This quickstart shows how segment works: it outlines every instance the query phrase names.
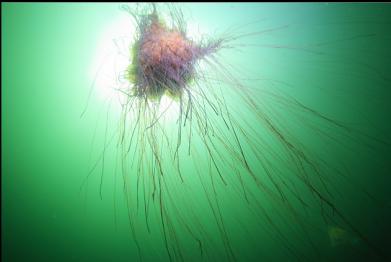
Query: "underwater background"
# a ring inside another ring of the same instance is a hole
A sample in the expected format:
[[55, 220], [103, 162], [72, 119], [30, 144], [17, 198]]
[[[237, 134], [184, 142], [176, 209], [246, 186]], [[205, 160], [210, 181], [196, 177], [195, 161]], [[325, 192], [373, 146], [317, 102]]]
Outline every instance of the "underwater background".
[[[20, 4], [2, 3], [2, 255], [3, 261], [138, 261], [139, 257], [131, 235], [121, 193], [112, 175], [116, 165], [116, 150], [107, 149], [102, 199], [99, 192], [100, 182], [100, 171], [89, 179], [88, 188], [80, 188], [96, 158], [104, 148], [107, 104], [100, 93], [90, 99], [85, 116], [80, 117], [89, 94], [104, 31], [122, 14], [118, 4]], [[277, 4], [251, 3], [199, 4], [178, 4], [192, 24], [213, 36], [215, 31], [223, 31], [235, 25], [248, 24], [240, 28], [245, 32], [253, 32], [288, 25], [282, 29], [241, 40], [245, 45], [239, 50], [221, 50], [222, 58], [238, 69], [236, 76], [245, 70], [248, 77], [265, 79], [258, 84], [282, 89], [308, 107], [355, 127], [374, 139], [368, 139], [361, 144], [360, 137], [340, 138], [345, 151], [331, 144], [324, 152], [321, 143], [305, 132], [300, 132], [300, 125], [286, 121], [284, 127], [294, 131], [298, 140], [311, 146], [326, 163], [346, 167], [355, 185], [346, 186], [346, 181], [332, 180], [333, 185], [342, 193], [338, 199], [340, 206], [352, 222], [387, 257], [391, 257], [391, 145], [391, 80], [390, 76], [391, 64], [391, 4]], [[368, 261], [382, 258], [373, 255], [366, 245], [340, 226], [323, 224], [324, 228], [317, 229], [313, 235], [324, 257], [323, 261]], [[237, 261], [284, 261], [311, 260], [311, 256], [292, 257], [278, 244], [272, 242], [257, 229], [243, 226], [243, 231], [234, 233], [231, 238], [233, 247], [238, 250]], [[144, 261], [170, 261], [166, 253], [152, 250], [144, 257]], [[148, 250], [161, 240], [141, 235], [139, 241]], [[281, 222], [280, 230], [289, 240], [291, 232], [289, 225]], [[117, 123], [114, 116], [108, 121], [109, 133], [115, 133]], [[238, 221], [227, 219], [227, 224], [254, 223], [252, 217]], [[237, 203], [233, 203], [233, 214], [247, 214]], [[309, 214], [308, 219], [318, 221], [319, 213]], [[304, 254], [310, 249], [307, 245], [298, 248]], [[292, 108], [287, 108], [285, 117], [289, 118]], [[216, 229], [211, 226], [209, 234], [214, 235]], [[191, 188], [195, 195], [202, 188]], [[367, 191], [376, 201], [366, 198]], [[199, 210], [209, 209], [205, 206], [199, 206]], [[306, 50], [289, 48], [299, 46]], [[270, 211], [269, 216], [273, 220], [274, 213]]]

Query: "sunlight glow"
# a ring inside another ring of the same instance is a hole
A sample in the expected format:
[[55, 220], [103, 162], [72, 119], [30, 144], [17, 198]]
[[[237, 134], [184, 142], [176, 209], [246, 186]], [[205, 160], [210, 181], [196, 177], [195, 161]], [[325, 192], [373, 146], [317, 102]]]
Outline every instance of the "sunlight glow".
[[[97, 45], [93, 62], [89, 73], [91, 81], [94, 83], [93, 91], [99, 100], [118, 99], [122, 100], [121, 96], [125, 96], [123, 92], [118, 91], [117, 89], [124, 90], [129, 88], [129, 83], [124, 78], [125, 71], [131, 60], [129, 49], [132, 43], [135, 30], [135, 27], [129, 15], [125, 13], [121, 13], [118, 18], [108, 25], [102, 32], [101, 37]], [[115, 103], [114, 107], [120, 108], [120, 103]]]

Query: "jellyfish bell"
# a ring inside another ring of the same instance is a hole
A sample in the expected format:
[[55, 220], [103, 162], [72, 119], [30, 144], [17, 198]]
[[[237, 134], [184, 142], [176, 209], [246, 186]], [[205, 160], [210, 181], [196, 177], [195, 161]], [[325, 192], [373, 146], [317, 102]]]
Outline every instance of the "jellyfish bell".
[[195, 63], [213, 49], [217, 49], [217, 45], [202, 47], [186, 37], [185, 33], [176, 28], [168, 28], [165, 24], [159, 17], [155, 8], [153, 13], [144, 17], [140, 24], [140, 37], [133, 47], [133, 58], [128, 70], [128, 80], [135, 83], [135, 89], [134, 91], [137, 96], [145, 96], [150, 99], [154, 97], [158, 98], [165, 94], [174, 97], [178, 97], [184, 91], [185, 87], [194, 76], [195, 67]]
[[136, 82], [140, 82], [139, 90], [139, 94], [145, 93], [149, 94], [154, 85], [158, 89], [167, 88], [171, 93], [175, 93], [175, 85], [178, 89], [186, 83], [193, 70], [192, 64], [194, 55], [194, 46], [178, 32], [174, 31], [170, 31], [157, 21], [157, 17], [153, 17], [150, 26], [143, 31], [140, 41], [138, 54], [135, 56], [134, 63], [138, 60], [139, 64], [139, 70]]

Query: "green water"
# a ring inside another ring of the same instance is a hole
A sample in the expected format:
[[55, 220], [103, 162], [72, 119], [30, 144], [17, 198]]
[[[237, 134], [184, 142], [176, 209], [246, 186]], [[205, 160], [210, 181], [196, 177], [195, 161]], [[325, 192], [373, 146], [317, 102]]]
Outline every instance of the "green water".
[[[273, 142], [264, 142], [275, 149], [276, 155], [267, 147], [262, 148], [279, 185], [284, 189], [284, 182], [294, 184], [296, 192], [314, 208], [308, 209], [291, 199], [294, 210], [299, 210], [300, 218], [293, 216], [279, 200], [269, 201], [265, 192], [258, 193], [251, 179], [245, 179], [248, 189], [264, 208], [264, 214], [253, 204], [245, 205], [238, 180], [228, 179], [236, 175], [229, 162], [223, 171], [229, 182], [226, 187], [216, 178], [218, 198], [229, 240], [237, 261], [375, 261], [391, 255], [390, 166], [391, 141], [390, 100], [391, 36], [389, 29], [391, 22], [391, 5], [385, 4], [228, 4], [180, 4], [190, 26], [213, 36], [240, 25], [235, 33], [261, 32], [238, 41], [238, 49], [221, 50], [221, 60], [236, 77], [241, 77], [244, 84], [255, 90], [254, 100], [265, 108], [274, 108], [268, 114], [294, 143], [306, 146], [324, 171], [326, 183], [333, 193], [334, 202], [352, 224], [375, 246], [375, 250], [352, 232], [347, 225], [336, 218], [337, 223], [325, 223], [322, 219], [321, 204], [296, 178], [290, 179], [291, 166], [281, 163], [280, 155], [287, 160], [286, 150]], [[86, 105], [96, 69], [106, 32], [119, 16], [125, 15], [116, 4], [18, 4], [4, 3], [2, 8], [2, 258], [6, 261], [138, 261], [139, 257], [129, 224], [120, 171], [115, 172], [119, 157], [114, 145], [106, 149], [103, 182], [100, 188], [102, 160], [84, 185], [87, 174], [102, 153], [105, 142], [118, 132], [119, 107], [116, 100], [105, 101], [105, 92], [94, 91], [89, 100], [86, 114], [79, 118]], [[194, 231], [206, 231], [204, 261], [224, 261], [229, 259], [201, 185], [197, 181], [195, 167], [206, 174], [209, 169], [208, 160], [200, 153], [195, 164], [182, 148], [181, 155], [185, 183], [179, 183], [176, 177], [166, 180], [174, 190], [171, 195], [178, 203], [179, 211], [173, 211], [172, 216], [188, 221]], [[147, 233], [143, 219], [137, 220], [137, 242], [141, 246], [143, 261], [170, 261], [159, 233], [161, 222], [158, 215], [150, 220], [151, 234]], [[344, 124], [348, 129], [332, 127], [325, 121], [285, 103], [276, 103], [275, 93], [296, 99], [308, 107]], [[227, 91], [227, 103], [233, 106], [233, 114], [243, 122], [251, 122], [253, 129], [263, 130], [250, 113]], [[202, 261], [199, 249], [191, 238], [183, 232], [178, 234], [186, 261]], [[244, 148], [249, 161], [266, 181], [265, 171], [248, 146]], [[192, 145], [201, 152], [205, 149], [196, 138]], [[265, 131], [264, 141], [271, 141], [270, 132]], [[213, 188], [207, 183], [207, 192], [212, 196]], [[348, 235], [332, 235], [339, 229]], [[175, 120], [167, 128], [175, 128]], [[169, 171], [171, 163], [163, 163]], [[318, 180], [315, 185], [324, 190]], [[289, 252], [290, 245], [297, 251]], [[224, 146], [215, 150], [225, 151]], [[294, 197], [288, 191], [286, 197]]]

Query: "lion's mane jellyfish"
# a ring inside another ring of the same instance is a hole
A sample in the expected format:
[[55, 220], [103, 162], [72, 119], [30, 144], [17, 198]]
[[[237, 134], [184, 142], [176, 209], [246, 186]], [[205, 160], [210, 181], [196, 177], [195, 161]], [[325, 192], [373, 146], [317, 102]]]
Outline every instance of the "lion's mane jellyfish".
[[[297, 122], [301, 128], [313, 129], [324, 145], [335, 143], [343, 144], [348, 141], [357, 141], [357, 137], [352, 137], [352, 130], [341, 123], [277, 91], [253, 88], [235, 76], [233, 67], [219, 56], [220, 52], [229, 48], [241, 47], [237, 40], [279, 30], [285, 26], [264, 29], [257, 32], [237, 33], [238, 27], [220, 37], [204, 38], [196, 41], [187, 34], [185, 21], [181, 11], [172, 6], [168, 8], [169, 22], [161, 13], [155, 4], [145, 8], [122, 6], [130, 15], [135, 24], [134, 40], [127, 47], [129, 58], [127, 67], [122, 74], [125, 85], [117, 89], [122, 95], [117, 148], [119, 155], [116, 167], [121, 174], [121, 188], [125, 195], [127, 212], [133, 239], [142, 260], [165, 257], [171, 261], [252, 261], [262, 258], [268, 261], [279, 259], [308, 260], [314, 261], [329, 256], [322, 246], [332, 243], [355, 243], [349, 248], [367, 248], [364, 254], [382, 259], [386, 257], [355, 224], [345, 210], [338, 205], [339, 190], [336, 181], [349, 179], [347, 175], [337, 167], [329, 164], [291, 130], [288, 123]], [[285, 44], [275, 48], [298, 49]], [[289, 111], [289, 116], [285, 118], [281, 110]], [[105, 150], [100, 159], [104, 161]], [[348, 182], [354, 187], [354, 182]]]

